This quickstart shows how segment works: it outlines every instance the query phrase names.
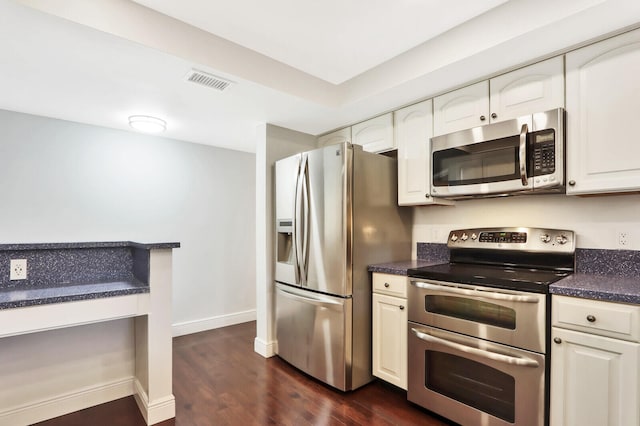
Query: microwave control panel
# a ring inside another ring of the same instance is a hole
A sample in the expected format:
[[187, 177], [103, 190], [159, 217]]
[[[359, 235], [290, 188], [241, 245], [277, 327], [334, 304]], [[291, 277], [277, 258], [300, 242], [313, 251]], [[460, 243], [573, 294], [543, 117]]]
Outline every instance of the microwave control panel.
[[545, 130], [534, 132], [530, 134], [531, 158], [530, 168], [533, 172], [533, 176], [539, 176], [551, 174], [555, 172], [555, 131], [552, 129], [545, 129]]

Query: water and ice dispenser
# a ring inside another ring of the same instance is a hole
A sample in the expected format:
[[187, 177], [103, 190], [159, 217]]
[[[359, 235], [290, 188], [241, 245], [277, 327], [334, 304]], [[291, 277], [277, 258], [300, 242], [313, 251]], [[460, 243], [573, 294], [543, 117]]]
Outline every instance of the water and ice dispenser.
[[294, 260], [293, 233], [293, 221], [290, 219], [277, 220], [276, 229], [277, 238], [276, 245], [276, 265], [275, 276], [277, 281], [279, 281], [291, 284], [296, 284]]
[[281, 262], [293, 264], [293, 233], [292, 220], [279, 220], [277, 224], [277, 262]]

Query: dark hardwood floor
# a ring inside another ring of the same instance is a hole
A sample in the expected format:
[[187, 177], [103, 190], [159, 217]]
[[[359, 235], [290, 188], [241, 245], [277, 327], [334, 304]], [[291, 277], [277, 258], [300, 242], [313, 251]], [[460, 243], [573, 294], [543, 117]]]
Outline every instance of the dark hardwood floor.
[[[277, 357], [265, 359], [253, 351], [253, 342], [255, 335], [255, 322], [252, 322], [175, 338], [173, 343], [174, 371], [173, 389], [176, 400], [176, 418], [159, 424], [160, 426], [257, 425], [420, 425], [435, 426], [451, 424], [406, 401], [406, 392], [380, 381], [376, 381], [355, 391], [344, 393], [335, 390], [301, 373]], [[93, 425], [126, 426], [145, 426], [144, 421], [132, 396], [40, 423], [41, 426], [80, 426]]]

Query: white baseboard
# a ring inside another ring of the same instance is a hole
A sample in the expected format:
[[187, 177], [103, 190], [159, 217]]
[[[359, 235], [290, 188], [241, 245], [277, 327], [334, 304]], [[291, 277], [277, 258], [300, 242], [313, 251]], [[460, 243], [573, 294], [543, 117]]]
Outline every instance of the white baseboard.
[[257, 337], [254, 340], [254, 351], [259, 354], [266, 358], [267, 358], [277, 355], [277, 341], [267, 342]]
[[137, 379], [134, 382], [135, 391], [134, 396], [139, 409], [145, 420], [148, 425], [152, 425], [175, 417], [175, 398], [172, 394], [162, 398], [157, 399], [150, 403], [148, 399], [148, 396]]
[[9, 425], [13, 426], [28, 425], [67, 414], [97, 405], [132, 395], [134, 390], [133, 377], [128, 378], [89, 387], [65, 394], [15, 407], [0, 412], [0, 425]]
[[223, 315], [173, 324], [172, 328], [173, 336], [175, 337], [214, 329], [256, 320], [256, 309], [246, 311]]

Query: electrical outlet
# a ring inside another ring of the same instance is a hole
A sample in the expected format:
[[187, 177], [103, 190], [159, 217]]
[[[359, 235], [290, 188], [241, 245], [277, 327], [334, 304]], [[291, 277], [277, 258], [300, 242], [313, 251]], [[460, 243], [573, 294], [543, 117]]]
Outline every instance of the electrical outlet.
[[630, 246], [631, 242], [630, 234], [628, 232], [622, 231], [618, 233], [618, 246], [620, 247], [627, 248]]
[[27, 259], [10, 259], [10, 280], [23, 280], [27, 279]]

